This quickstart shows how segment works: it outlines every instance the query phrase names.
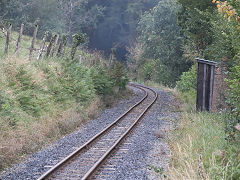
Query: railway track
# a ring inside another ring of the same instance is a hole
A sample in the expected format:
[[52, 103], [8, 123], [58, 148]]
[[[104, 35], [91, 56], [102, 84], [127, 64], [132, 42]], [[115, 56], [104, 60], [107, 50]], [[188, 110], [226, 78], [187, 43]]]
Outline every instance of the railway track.
[[93, 137], [87, 142], [72, 153], [57, 164], [49, 169], [48, 171], [38, 178], [38, 180], [53, 179], [61, 180], [62, 179], [79, 179], [84, 180], [89, 179], [96, 179], [96, 177], [94, 178], [94, 174], [111, 154], [131, 132], [141, 119], [151, 106], [157, 101], [158, 95], [155, 91], [149, 88], [139, 85], [131, 84], [129, 85], [137, 88], [144, 92], [144, 95], [140, 101], [139, 101], [131, 107], [123, 114], [112, 123], [105, 128], [100, 132]]

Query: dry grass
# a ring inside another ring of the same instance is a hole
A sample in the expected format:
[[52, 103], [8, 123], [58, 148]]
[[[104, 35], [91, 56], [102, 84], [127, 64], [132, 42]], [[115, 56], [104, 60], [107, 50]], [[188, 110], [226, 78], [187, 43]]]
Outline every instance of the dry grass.
[[91, 119], [93, 119], [97, 118], [98, 115], [99, 117], [100, 112], [104, 109], [101, 107], [104, 107], [104, 104], [101, 98], [97, 97], [96, 97], [94, 101], [92, 101], [86, 111], [87, 117]]
[[[5, 38], [0, 38], [0, 124], [0, 171], [23, 159], [28, 155], [40, 149], [47, 144], [54, 141], [78, 128], [88, 120], [96, 118], [104, 108], [111, 106], [124, 96], [124, 93], [120, 95], [116, 93], [108, 97], [99, 97], [95, 91], [94, 83], [91, 81], [90, 68], [97, 71], [93, 65], [98, 64], [103, 68], [107, 65], [102, 53], [96, 52], [89, 52], [81, 50], [77, 52], [76, 57], [82, 55], [83, 65], [78, 69], [72, 68], [79, 66], [64, 67], [65, 63], [64, 59], [56, 59], [52, 58], [35, 61], [38, 52], [34, 51], [33, 61], [29, 62], [29, 49], [32, 37], [23, 36], [21, 47], [18, 56], [14, 55], [16, 44], [15, 40], [19, 37], [17, 32], [13, 32], [8, 55], [4, 55], [4, 50]], [[36, 45], [37, 49], [40, 45], [42, 40], [37, 40]], [[71, 49], [66, 46], [66, 58], [69, 50]], [[79, 70], [79, 76], [74, 73]], [[3, 37], [2, 33], [0, 31], [0, 37]]]
[[[86, 102], [79, 101], [78, 105], [73, 97], [61, 102], [53, 101], [56, 96], [41, 94], [34, 89], [30, 89], [29, 91], [34, 91], [34, 94], [40, 98], [45, 98], [44, 105], [47, 109], [39, 116], [35, 116], [23, 110], [23, 106], [16, 100], [18, 93], [24, 91], [23, 87], [29, 88], [28, 85], [24, 85], [23, 83], [18, 81], [19, 68], [23, 67], [26, 72], [26, 76], [30, 76], [31, 84], [35, 84], [40, 88], [48, 92], [48, 83], [47, 85], [48, 75], [42, 70], [47, 66], [55, 76], [66, 77], [66, 73], [63, 68], [60, 62], [52, 60], [44, 61], [48, 63], [29, 62], [26, 58], [17, 58], [14, 56], [10, 56], [7, 58], [3, 58], [0, 62], [0, 141], [0, 171], [1, 171], [24, 159], [28, 155], [42, 148], [46, 145], [76, 130], [89, 120], [96, 118], [105, 107], [110, 106], [129, 93], [117, 94], [112, 95], [111, 98], [103, 98], [96, 95], [89, 97], [90, 101]], [[33, 96], [30, 92], [28, 97], [32, 98]], [[42, 109], [42, 104], [36, 104]], [[13, 81], [15, 85], [10, 85]], [[5, 98], [3, 103], [1, 98]], [[64, 73], [65, 76], [60, 76]], [[50, 82], [54, 83], [54, 80]]]
[[[190, 180], [209, 179], [209, 176], [202, 165], [202, 160], [199, 161], [199, 159], [202, 155], [200, 151], [193, 144], [194, 140], [195, 142], [199, 134], [192, 132], [186, 132], [188, 128], [194, 128], [192, 127], [186, 127], [186, 124], [189, 123], [189, 117], [186, 113], [180, 121], [178, 132], [170, 135], [170, 142], [172, 154], [172, 164], [167, 173], [168, 177], [168, 179], [175, 180]], [[202, 178], [201, 179], [200, 174], [202, 174]]]
[[155, 135], [162, 137], [167, 137], [171, 150], [171, 162], [167, 172], [160, 174], [160, 179], [179, 180], [238, 180], [240, 176], [240, 171], [239, 140], [236, 139], [235, 142], [231, 142], [227, 141], [227, 134], [225, 130], [225, 126], [224, 115], [204, 112], [198, 113], [195, 109], [195, 104], [196, 98], [193, 92], [182, 93], [177, 91], [177, 89], [169, 89], [155, 83], [148, 82], [148, 85], [161, 89], [174, 95], [176, 99], [175, 103], [175, 109], [183, 113], [178, 122], [178, 128], [167, 131], [167, 135], [162, 135], [165, 133], [159, 132]]
[[[0, 119], [0, 125], [1, 129], [0, 134], [0, 169], [4, 169], [19, 161], [24, 159], [28, 155], [35, 152], [43, 147], [48, 144], [55, 141], [65, 135], [72, 132], [80, 127], [89, 120], [97, 117], [106, 105], [101, 99], [97, 97], [90, 104], [87, 108], [76, 108], [71, 108], [64, 112], [54, 112], [55, 115], [51, 117], [50, 116], [46, 116], [32, 123], [25, 123], [19, 124], [16, 128], [12, 128]], [[111, 103], [116, 103], [116, 99], [115, 101]], [[77, 104], [74, 106], [78, 106]]]
[[237, 162], [236, 157], [231, 157], [230, 150], [227, 156], [226, 149], [229, 146], [226, 140], [226, 136], [224, 123], [221, 115], [206, 113], [184, 113], [182, 117], [179, 122], [179, 128], [170, 134], [170, 138], [169, 142], [171, 147], [172, 155], [172, 162], [167, 174], [168, 179], [173, 180], [209, 180], [207, 179], [235, 180], [237, 175], [238, 170], [237, 170], [240, 166], [240, 161]]
[[12, 164], [18, 162], [23, 159], [28, 155], [40, 149], [44, 146], [75, 130], [83, 125], [88, 120], [93, 118], [97, 116], [100, 111], [99, 106], [101, 99], [97, 98], [85, 109], [77, 110], [74, 108], [69, 109], [64, 112], [54, 112], [55, 115], [51, 117], [50, 116], [46, 116], [32, 123], [23, 123], [19, 124], [16, 128], [12, 128], [0, 119], [1, 132], [0, 133], [0, 169], [8, 167]]

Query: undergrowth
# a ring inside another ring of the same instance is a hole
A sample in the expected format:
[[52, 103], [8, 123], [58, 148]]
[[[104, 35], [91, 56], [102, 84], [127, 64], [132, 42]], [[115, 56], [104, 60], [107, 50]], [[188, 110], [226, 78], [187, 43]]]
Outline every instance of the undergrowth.
[[[69, 60], [68, 52], [70, 48], [66, 46], [66, 56], [61, 58], [44, 58], [40, 60], [28, 61], [28, 56], [31, 38], [23, 35], [22, 47], [18, 56], [14, 55], [15, 46], [14, 41], [11, 41], [8, 57], [4, 55], [2, 45], [0, 48], [0, 145], [0, 171], [8, 167], [47, 144], [54, 141], [79, 127], [89, 119], [96, 117], [102, 109], [110, 106], [123, 95], [130, 93], [124, 90], [128, 81], [125, 70], [121, 65], [117, 66], [110, 70], [107, 66], [107, 62], [102, 55], [96, 52], [91, 53], [81, 50], [76, 53], [76, 58], [81, 53], [83, 61], [80, 65], [77, 59], [73, 60]], [[17, 38], [17, 33], [13, 32], [12, 37], [13, 40]], [[4, 44], [4, 38], [0, 38], [0, 45]], [[40, 46], [40, 41], [37, 40], [36, 46]], [[34, 57], [37, 55], [35, 51]], [[4, 37], [1, 33], [0, 36]]]
[[196, 95], [188, 92], [177, 92], [176, 96], [180, 99], [180, 107], [182, 111], [182, 117], [179, 119], [178, 128], [170, 133], [169, 143], [171, 147], [172, 155], [172, 161], [169, 169], [166, 173], [167, 179], [176, 180], [184, 180], [188, 179], [195, 180], [201, 179], [218, 180], [238, 180], [240, 176], [240, 136], [238, 132], [234, 133], [234, 138], [229, 139], [229, 132], [226, 128], [225, 114], [221, 114], [202, 112], [195, 112], [195, 105]]

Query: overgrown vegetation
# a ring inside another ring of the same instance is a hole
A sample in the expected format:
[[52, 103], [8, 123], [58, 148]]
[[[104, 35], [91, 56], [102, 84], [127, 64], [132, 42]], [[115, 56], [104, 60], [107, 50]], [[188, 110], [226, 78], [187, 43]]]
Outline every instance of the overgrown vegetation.
[[[240, 62], [239, 58], [240, 46], [240, 2], [236, 0], [220, 1], [212, 0], [164, 0], [160, 1], [152, 0], [108, 0], [104, 1], [88, 0], [51, 0], [28, 0], [22, 1], [12, 0], [0, 2], [0, 30], [6, 31], [6, 27], [9, 23], [13, 23], [13, 29], [17, 31], [21, 23], [25, 24], [24, 34], [32, 34], [32, 28], [35, 23], [39, 25], [39, 38], [47, 30], [61, 34], [66, 33], [66, 37], [76, 37], [72, 39], [75, 44], [72, 49], [66, 48], [67, 57], [57, 59], [51, 58], [35, 62], [26, 62], [26, 57], [29, 53], [30, 37], [23, 36], [21, 53], [18, 58], [3, 55], [5, 39], [4, 35], [0, 33], [0, 139], [2, 143], [0, 149], [0, 168], [4, 168], [22, 155], [32, 152], [42, 146], [45, 140], [51, 141], [75, 128], [88, 117], [94, 115], [93, 110], [100, 104], [100, 98], [106, 99], [113, 93], [120, 90], [124, 90], [128, 80], [124, 65], [118, 62], [106, 62], [99, 53], [92, 54], [82, 50], [78, 51], [78, 46], [86, 40], [85, 32], [89, 37], [89, 46], [93, 48], [100, 48], [110, 55], [112, 47], [115, 56], [121, 56], [124, 60], [125, 46], [128, 45], [127, 65], [132, 79], [139, 81], [159, 83], [169, 87], [177, 87], [182, 104], [181, 109], [185, 112], [180, 122], [179, 128], [171, 139], [173, 152], [173, 165], [168, 174], [169, 179], [239, 179], [239, 153], [239, 132], [233, 127], [240, 122]], [[222, 110], [222, 114], [196, 113], [195, 108], [197, 73], [196, 57], [217, 61], [225, 64], [227, 68], [226, 82], [228, 86], [227, 101], [230, 108], [226, 111]], [[11, 41], [9, 54], [13, 54], [15, 44]], [[80, 54], [84, 63], [78, 63], [76, 59]], [[12, 39], [17, 39], [17, 35], [14, 31]], [[36, 44], [39, 46], [41, 41], [37, 40]], [[136, 41], [129, 45], [134, 38]]]
[[182, 56], [183, 52], [181, 47], [183, 43], [182, 39], [180, 36], [180, 29], [177, 23], [177, 12], [179, 8], [174, 1], [167, 0], [163, 0], [158, 3], [150, 12], [146, 12], [141, 18], [138, 27], [139, 36], [134, 46], [129, 48], [128, 62], [130, 70], [135, 78], [138, 78], [144, 81], [150, 80], [170, 86], [174, 86], [179, 77], [182, 73], [190, 68], [191, 62], [186, 60]]
[[172, 159], [172, 166], [167, 173], [169, 179], [177, 179], [181, 180], [190, 179], [214, 179], [235, 180], [239, 179], [240, 173], [239, 168], [240, 170], [239, 151], [240, 145], [239, 137], [234, 141], [230, 141], [226, 140], [227, 134], [225, 130], [224, 116], [215, 114], [203, 113], [185, 113], [180, 120], [178, 130], [172, 134], [170, 141], [171, 146], [173, 154]]
[[15, 30], [16, 30], [20, 27], [21, 23], [25, 23], [25, 28], [24, 33], [28, 35], [32, 35], [32, 30], [35, 23], [39, 24], [39, 38], [47, 31], [54, 32], [60, 34], [64, 33], [69, 35], [70, 37], [76, 33], [83, 32], [87, 34], [89, 38], [89, 47], [93, 49], [104, 50], [107, 56], [111, 53], [111, 48], [117, 45], [117, 59], [125, 59], [126, 49], [125, 51], [125, 46], [131, 42], [135, 37], [137, 23], [142, 13], [156, 5], [158, 1], [154, 0], [108, 0], [101, 1], [97, 0], [26, 0], [22, 1], [16, 0], [0, 0], [0, 25], [2, 20], [12, 23]]
[[229, 139], [229, 133], [226, 129], [226, 114], [219, 114], [203, 112], [195, 112], [195, 96], [193, 96], [188, 92], [183, 93], [175, 91], [177, 97], [180, 101], [180, 109], [184, 112], [178, 123], [178, 128], [170, 133], [169, 140], [172, 152], [172, 161], [169, 170], [164, 175], [169, 179], [177, 179], [181, 180], [190, 179], [212, 179], [237, 180], [240, 176], [240, 159], [239, 155], [240, 143], [240, 134], [234, 134], [234, 139]]
[[224, 62], [227, 67], [229, 91], [227, 101], [231, 109], [231, 117], [229, 121], [232, 125], [232, 132], [236, 123], [240, 123], [239, 98], [239, 76], [238, 72], [239, 62], [239, 40], [240, 14], [239, 9], [240, 5], [239, 1], [234, 0], [228, 1], [216, 1], [202, 0], [198, 1], [180, 0], [173, 1], [165, 0], [160, 2], [151, 10], [143, 15], [138, 25], [138, 29], [139, 35], [134, 45], [128, 48], [129, 53], [128, 58], [129, 69], [134, 80], [139, 79], [143, 81], [154, 81], [172, 87], [177, 86], [180, 91], [190, 91], [194, 93], [196, 86], [196, 77], [197, 71], [195, 58], [198, 57], [219, 62]]
[[[178, 5], [173, 3], [170, 5], [178, 7], [176, 16], [178, 20], [176, 27], [179, 29], [179, 35], [174, 38], [176, 42], [177, 37], [181, 37], [181, 44], [177, 47], [181, 47], [182, 53], [177, 55], [179, 60], [182, 58], [189, 62], [192, 62], [193, 66], [189, 70], [185, 68], [184, 72], [176, 84], [177, 96], [180, 100], [180, 108], [183, 112], [182, 116], [179, 120], [178, 128], [171, 134], [169, 139], [172, 151], [172, 163], [169, 170], [166, 174], [168, 179], [216, 179], [237, 180], [240, 176], [240, 140], [240, 132], [233, 127], [240, 122], [239, 97], [240, 97], [239, 54], [239, 8], [240, 6], [239, 1], [214, 1], [202, 0], [200, 1], [178, 0]], [[197, 67], [194, 58], [199, 57], [224, 63], [227, 67], [226, 78], [226, 82], [228, 86], [226, 99], [231, 111], [222, 109], [222, 112], [218, 114], [214, 113], [196, 112], [195, 105], [196, 99]], [[148, 42], [152, 42], [152, 47], [144, 44], [135, 46], [132, 58], [141, 66], [132, 68], [145, 68], [147, 73], [143, 73], [139, 72], [135, 78], [139, 78], [145, 80], [151, 79], [162, 84], [166, 84], [164, 80], [168, 78], [156, 64], [159, 58], [143, 58], [143, 52], [145, 52], [147, 47], [151, 47], [153, 51], [155, 46], [159, 48], [155, 49], [165, 58], [165, 54], [161, 51], [172, 53], [171, 48], [164, 49], [164, 46], [158, 46], [162, 40], [166, 44], [172, 41], [164, 41], [164, 37], [160, 36], [161, 33], [157, 33], [160, 38], [159, 40], [155, 34], [153, 40], [151, 41], [152, 32], [144, 33]], [[162, 72], [160, 77], [165, 79], [158, 81], [153, 76], [157, 71]], [[149, 25], [150, 17], [148, 22], [144, 22], [147, 28], [153, 28]], [[167, 69], [169, 63], [162, 69]], [[164, 31], [168, 30], [165, 24], [165, 28]], [[173, 81], [166, 81], [171, 84]], [[171, 23], [175, 22], [171, 19]], [[169, 61], [174, 62], [174, 60]]]
[[[91, 53], [82, 50], [75, 53], [82, 55], [83, 61], [81, 65], [77, 59], [72, 59], [70, 55], [70, 48], [66, 47], [66, 56], [58, 58], [54, 57], [45, 59], [29, 61], [27, 57], [30, 37], [24, 36], [22, 44], [21, 54], [17, 57], [13, 55], [15, 44], [11, 41], [9, 56], [1, 55], [0, 68], [0, 159], [0, 171], [14, 163], [26, 155], [36, 151], [44, 145], [57, 139], [81, 126], [87, 119], [96, 117], [100, 110], [114, 102], [118, 98], [122, 96], [128, 82], [126, 74], [125, 68], [120, 62], [112, 69], [108, 68], [108, 62], [97, 52]], [[13, 38], [17, 35], [14, 32]], [[0, 41], [3, 45], [5, 41]], [[111, 96], [116, 98], [108, 98], [106, 98]], [[0, 52], [4, 50], [0, 49]]]
[[[239, 82], [240, 78], [239, 73], [239, 45], [235, 42], [239, 40], [238, 30], [239, 22], [238, 11], [239, 1], [214, 1], [210, 2], [206, 0], [200, 1], [192, 1], [178, 0], [182, 7], [178, 15], [181, 31], [185, 38], [184, 45], [184, 57], [191, 60], [194, 54], [207, 59], [218, 61], [223, 61], [227, 67], [227, 77], [226, 81], [228, 85], [227, 96], [227, 102], [230, 107], [230, 112], [223, 110], [221, 114], [199, 113], [195, 113], [189, 105], [196, 106], [190, 102], [195, 102], [196, 97], [196, 76], [197, 70], [195, 65], [187, 72], [181, 76], [181, 80], [177, 82], [177, 87], [180, 92], [180, 96], [183, 105], [189, 104], [182, 109], [186, 112], [180, 120], [179, 128], [173, 135], [171, 142], [173, 153], [173, 167], [168, 171], [169, 179], [239, 179], [240, 175], [240, 140], [240, 133], [233, 127], [240, 122], [239, 109]], [[216, 8], [214, 3], [218, 3]]]
[[[228, 128], [230, 133], [235, 132], [233, 127], [238, 123], [240, 123], [239, 96], [240, 96], [239, 85], [239, 73], [238, 69], [240, 60], [239, 59], [239, 9], [240, 3], [237, 1], [214, 1], [210, 2], [207, 0], [197, 1], [193, 1], [189, 2], [184, 0], [178, 0], [182, 6], [182, 11], [180, 11], [178, 16], [180, 20], [179, 21], [182, 31], [186, 40], [184, 43], [185, 49], [184, 54], [195, 53], [193, 52], [198, 52], [199, 56], [207, 59], [214, 60], [219, 62], [223, 61], [227, 67], [228, 78], [227, 83], [229, 87], [228, 93], [228, 97], [226, 97], [228, 104], [231, 108], [230, 117], [228, 120], [229, 124], [232, 128]], [[181, 80], [178, 84], [190, 83], [191, 76], [187, 80], [184, 73]], [[187, 48], [192, 44], [195, 44], [192, 49]], [[194, 74], [192, 74], [192, 78], [196, 78]], [[200, 14], [200, 16], [196, 17], [195, 14]], [[191, 75], [191, 71], [187, 74]], [[194, 22], [196, 23], [188, 23], [190, 22]]]
[[[240, 2], [235, 0], [224, 1], [194, 0], [184, 0], [170, 1], [164, 0], [151, 10], [143, 15], [138, 25], [139, 36], [134, 46], [129, 48], [129, 67], [134, 79], [139, 79], [146, 82], [150, 80], [169, 86], [176, 86], [182, 100], [182, 105], [181, 109], [186, 113], [180, 121], [180, 127], [175, 133], [176, 138], [172, 140], [173, 151], [174, 155], [173, 168], [170, 168], [169, 179], [239, 179], [240, 175], [239, 138], [239, 131], [234, 128], [240, 121], [240, 111], [239, 106], [240, 99], [239, 52]], [[226, 99], [230, 109], [221, 109], [222, 114], [195, 113], [196, 90], [197, 76], [197, 66], [195, 58], [198, 57], [216, 61], [226, 65], [226, 82], [228, 86]], [[197, 160], [202, 156], [202, 160]]]

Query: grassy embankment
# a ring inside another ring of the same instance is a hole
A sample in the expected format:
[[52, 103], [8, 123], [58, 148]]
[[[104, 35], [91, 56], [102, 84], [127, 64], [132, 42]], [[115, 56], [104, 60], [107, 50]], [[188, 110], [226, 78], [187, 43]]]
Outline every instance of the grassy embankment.
[[164, 88], [173, 94], [179, 101], [177, 109], [181, 111], [182, 115], [177, 123], [178, 123], [178, 129], [169, 132], [169, 142], [172, 153], [172, 159], [169, 171], [164, 174], [160, 174], [163, 179], [176, 180], [197, 180], [201, 179], [222, 180], [239, 180], [240, 176], [240, 136], [238, 131], [232, 134], [227, 131], [226, 130], [225, 114], [210, 113], [204, 112], [196, 112], [195, 107], [196, 96], [194, 92], [181, 93], [176, 89], [170, 89]]
[[[67, 57], [63, 58], [53, 58], [43, 59], [38, 61], [34, 60], [29, 62], [28, 58], [29, 50], [25, 49], [30, 47], [31, 37], [23, 36], [22, 47], [18, 56], [13, 55], [15, 48], [15, 43], [11, 42], [9, 56], [5, 57], [3, 53], [4, 49], [5, 37], [0, 32], [0, 171], [8, 167], [41, 148], [45, 145], [57, 139], [81, 126], [86, 121], [93, 118], [105, 107], [110, 105], [124, 94], [118, 92], [119, 87], [113, 78], [115, 74], [108, 72], [105, 60], [98, 55], [95, 55], [82, 51], [77, 52], [82, 54], [84, 58], [94, 60], [96, 65], [92, 66], [87, 61], [80, 65], [77, 61], [69, 61]], [[14, 33], [12, 38], [17, 39], [17, 33]], [[38, 48], [41, 42], [38, 40], [36, 46]], [[122, 82], [126, 82], [125, 78]], [[36, 52], [33, 57], [36, 57]]]

